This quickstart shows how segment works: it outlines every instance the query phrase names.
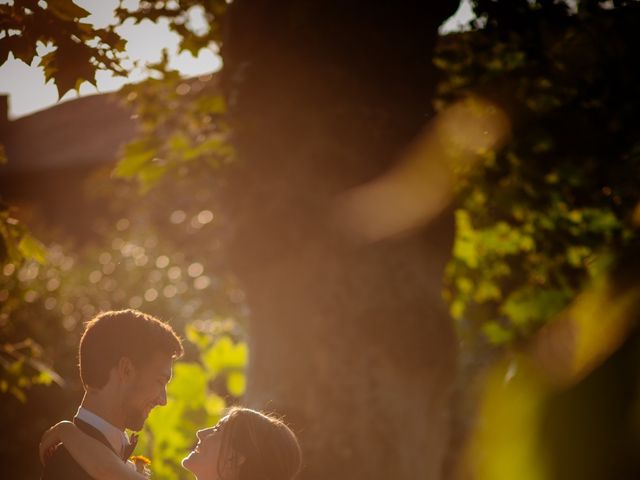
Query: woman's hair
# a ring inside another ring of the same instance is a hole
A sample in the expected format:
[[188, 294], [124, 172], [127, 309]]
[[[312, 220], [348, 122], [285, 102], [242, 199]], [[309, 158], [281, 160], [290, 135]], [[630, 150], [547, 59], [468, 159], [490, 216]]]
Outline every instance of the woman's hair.
[[229, 412], [221, 433], [221, 454], [218, 458], [218, 471], [222, 472], [221, 465], [228, 452], [232, 455], [241, 455], [245, 459], [238, 467], [238, 480], [292, 480], [298, 473], [301, 466], [301, 451], [297, 438], [290, 428], [279, 418], [246, 408], [238, 407], [233, 407]]

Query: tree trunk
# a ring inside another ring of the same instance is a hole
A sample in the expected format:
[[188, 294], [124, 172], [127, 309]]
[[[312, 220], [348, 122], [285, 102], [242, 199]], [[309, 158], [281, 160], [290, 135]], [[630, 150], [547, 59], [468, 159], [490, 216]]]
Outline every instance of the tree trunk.
[[430, 7], [427, 2], [313, 1], [237, 0], [231, 4], [223, 48], [224, 86], [234, 127], [238, 161], [230, 183], [230, 214], [236, 229], [228, 247], [230, 261], [243, 282], [251, 310], [248, 404], [285, 414], [301, 437], [305, 459], [304, 480], [349, 479], [439, 479], [448, 435], [449, 396], [455, 373], [456, 346], [452, 326], [440, 296], [443, 269], [452, 246], [452, 216], [444, 215], [427, 228], [373, 244], [360, 243], [347, 236], [334, 222], [335, 196], [386, 171], [430, 118], [430, 98], [436, 81], [431, 59], [439, 24], [456, 9], [457, 1], [446, 1]]

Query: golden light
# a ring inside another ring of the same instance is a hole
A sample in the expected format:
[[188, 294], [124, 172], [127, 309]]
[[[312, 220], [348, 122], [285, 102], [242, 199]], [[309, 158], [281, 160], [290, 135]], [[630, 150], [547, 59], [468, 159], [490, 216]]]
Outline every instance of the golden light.
[[[562, 312], [537, 334], [529, 348], [511, 354], [490, 368], [482, 382], [476, 421], [468, 438], [456, 478], [468, 480], [510, 480], [514, 478], [532, 480], [545, 480], [551, 477], [548, 451], [542, 451], [553, 439], [549, 437], [552, 433], [543, 429], [545, 414], [555, 396], [572, 388], [609, 359], [620, 347], [627, 338], [637, 316], [637, 309], [640, 304], [640, 287], [622, 289], [614, 286], [610, 278], [597, 278]], [[559, 461], [572, 461], [560, 457]]]
[[352, 233], [369, 241], [380, 240], [426, 224], [439, 214], [451, 201], [457, 180], [467, 174], [484, 154], [499, 147], [510, 131], [510, 123], [505, 113], [493, 103], [478, 97], [469, 97], [452, 105], [443, 111], [425, 129], [392, 170], [375, 180], [346, 192], [338, 198], [336, 208], [339, 223]]

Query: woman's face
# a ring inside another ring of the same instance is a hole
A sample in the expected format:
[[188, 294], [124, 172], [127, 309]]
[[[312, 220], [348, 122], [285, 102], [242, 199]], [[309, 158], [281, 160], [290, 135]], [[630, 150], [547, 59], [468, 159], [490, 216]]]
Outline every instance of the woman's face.
[[[199, 430], [196, 434], [199, 441], [191, 452], [183, 459], [182, 464], [184, 468], [190, 471], [200, 480], [219, 480], [218, 464], [218, 460], [221, 453], [221, 433], [229, 417], [224, 417], [213, 427], [207, 429]], [[224, 468], [225, 462], [221, 461], [221, 468]]]

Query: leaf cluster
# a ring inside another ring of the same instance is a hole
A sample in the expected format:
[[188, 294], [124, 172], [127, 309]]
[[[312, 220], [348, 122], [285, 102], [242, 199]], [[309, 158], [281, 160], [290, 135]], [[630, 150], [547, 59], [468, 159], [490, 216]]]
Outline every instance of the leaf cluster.
[[31, 235], [27, 227], [16, 217], [14, 209], [4, 203], [0, 203], [0, 239], [3, 241], [0, 244], [0, 262], [10, 261], [18, 265], [22, 264], [26, 260], [34, 260], [40, 264], [44, 264], [46, 260], [46, 252], [44, 246], [36, 239]]
[[92, 24], [81, 21], [90, 14], [71, 0], [15, 0], [10, 4], [0, 5], [0, 65], [4, 64], [11, 55], [30, 66], [35, 58], [39, 58], [38, 47], [50, 50], [39, 59], [39, 65], [43, 67], [46, 81], [54, 80], [60, 97], [69, 90], [76, 89], [85, 81], [95, 82], [95, 74], [98, 69], [110, 70], [123, 75], [125, 71], [121, 64], [126, 43], [112, 28], [95, 28]]
[[[220, 45], [222, 41], [222, 20], [230, 2], [223, 0], [165, 0], [155, 1], [141, 0], [134, 11], [122, 6], [115, 10], [116, 16], [120, 22], [131, 21], [135, 23], [146, 21], [156, 22], [161, 19], [168, 21], [169, 28], [180, 37], [179, 51], [189, 51], [196, 58], [201, 48], [211, 48], [215, 45]], [[189, 20], [196, 9], [202, 14], [206, 27], [200, 29]]]
[[623, 255], [638, 254], [640, 151], [640, 125], [634, 112], [640, 107], [640, 68], [635, 60], [640, 12], [639, 2], [579, 2], [575, 10], [568, 2], [528, 1], [481, 1], [476, 1], [476, 30], [444, 38], [436, 62], [445, 75], [439, 90], [439, 106], [476, 92], [490, 97], [510, 112], [515, 125], [513, 137], [501, 151], [486, 153], [475, 170], [459, 180], [459, 207], [456, 213], [456, 235], [453, 258], [448, 267], [445, 294], [464, 339], [504, 346], [525, 338], [563, 309], [592, 277], [602, 275], [613, 264], [625, 261]]
[[184, 80], [176, 71], [167, 71], [166, 59], [155, 67], [162, 78], [148, 80], [140, 84], [127, 86], [122, 91], [125, 100], [136, 112], [140, 128], [138, 137], [124, 147], [121, 157], [114, 171], [116, 177], [137, 180], [142, 192], [146, 192], [168, 173], [183, 177], [198, 171], [202, 167], [216, 169], [232, 161], [234, 152], [229, 142], [230, 129], [225, 119], [225, 102], [212, 75]]
[[42, 347], [32, 339], [28, 338], [19, 342], [0, 344], [0, 394], [11, 394], [22, 402], [26, 402], [28, 389], [36, 385], [49, 385], [54, 382], [63, 387], [65, 381], [42, 360]]

